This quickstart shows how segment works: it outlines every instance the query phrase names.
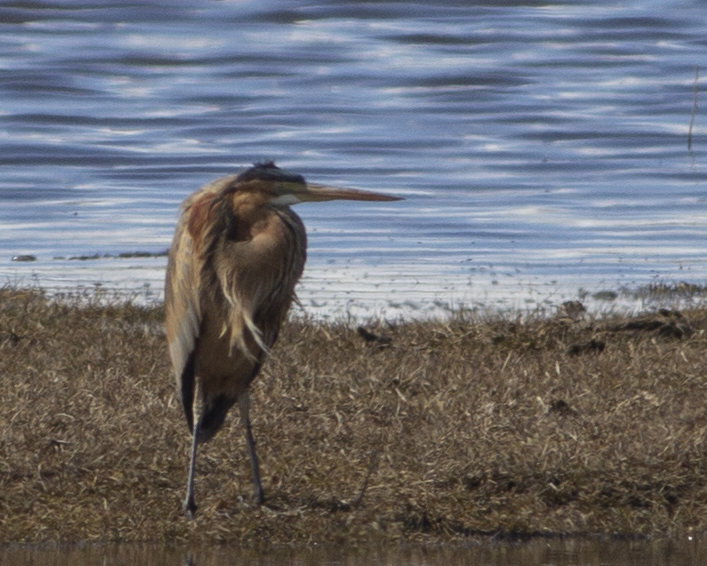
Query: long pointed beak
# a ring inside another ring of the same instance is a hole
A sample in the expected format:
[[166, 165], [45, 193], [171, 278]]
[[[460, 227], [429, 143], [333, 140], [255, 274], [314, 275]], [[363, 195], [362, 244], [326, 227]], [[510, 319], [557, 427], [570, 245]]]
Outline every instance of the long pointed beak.
[[307, 183], [306, 189], [298, 193], [297, 196], [301, 202], [314, 201], [349, 200], [366, 201], [396, 201], [403, 200], [402, 198], [375, 192], [356, 189], [334, 187], [311, 183]]

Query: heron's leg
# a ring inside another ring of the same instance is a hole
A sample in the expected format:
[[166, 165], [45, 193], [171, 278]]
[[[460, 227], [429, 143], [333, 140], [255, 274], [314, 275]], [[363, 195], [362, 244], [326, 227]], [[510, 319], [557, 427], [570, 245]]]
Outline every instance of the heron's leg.
[[198, 419], [194, 424], [192, 444], [190, 463], [187, 484], [186, 497], [183, 506], [184, 512], [191, 518], [193, 518], [197, 508], [194, 498], [194, 486], [195, 464], [197, 451], [199, 427], [201, 419]]
[[250, 401], [248, 391], [239, 397], [239, 406], [241, 419], [245, 427], [246, 437], [251, 464], [255, 496], [258, 503], [262, 505], [265, 499], [260, 477], [258, 460], [255, 447], [255, 442], [253, 437], [249, 415]]

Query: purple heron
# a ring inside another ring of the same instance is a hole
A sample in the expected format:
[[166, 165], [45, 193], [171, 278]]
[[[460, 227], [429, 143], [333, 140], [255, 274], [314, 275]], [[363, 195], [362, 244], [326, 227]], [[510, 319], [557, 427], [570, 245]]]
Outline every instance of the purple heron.
[[[249, 415], [249, 386], [258, 373], [266, 355], [275, 342], [281, 325], [295, 297], [295, 286], [303, 272], [306, 256], [306, 233], [302, 220], [288, 207], [299, 202], [337, 200], [392, 201], [401, 199], [377, 193], [307, 183], [302, 176], [284, 171], [271, 163], [261, 163], [236, 175], [218, 179], [200, 188], [184, 200], [169, 254], [165, 288], [166, 329], [171, 359], [187, 424], [193, 436], [184, 511], [191, 517], [195, 512], [194, 481], [197, 446], [211, 439], [222, 425], [230, 408], [237, 402], [245, 431], [257, 503], [263, 504], [264, 496]], [[199, 418], [194, 420], [194, 404], [197, 397], [200, 405]]]

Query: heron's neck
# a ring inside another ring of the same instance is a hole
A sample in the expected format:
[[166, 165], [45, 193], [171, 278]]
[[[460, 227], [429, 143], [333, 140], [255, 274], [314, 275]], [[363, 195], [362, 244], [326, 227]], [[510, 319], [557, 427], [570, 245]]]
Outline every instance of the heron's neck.
[[234, 193], [230, 204], [232, 212], [235, 218], [239, 235], [239, 239], [250, 239], [266, 228], [273, 213], [269, 200], [266, 195], [259, 193]]

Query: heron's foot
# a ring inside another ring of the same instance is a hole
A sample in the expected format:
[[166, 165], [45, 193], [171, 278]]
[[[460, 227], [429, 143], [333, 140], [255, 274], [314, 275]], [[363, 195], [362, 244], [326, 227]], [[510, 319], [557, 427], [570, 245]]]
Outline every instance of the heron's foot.
[[189, 519], [193, 519], [195, 515], [197, 509], [197, 505], [195, 503], [193, 496], [187, 498], [184, 502], [183, 506], [183, 510], [186, 515]]

